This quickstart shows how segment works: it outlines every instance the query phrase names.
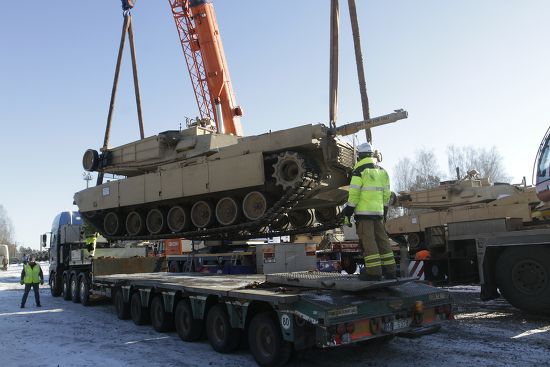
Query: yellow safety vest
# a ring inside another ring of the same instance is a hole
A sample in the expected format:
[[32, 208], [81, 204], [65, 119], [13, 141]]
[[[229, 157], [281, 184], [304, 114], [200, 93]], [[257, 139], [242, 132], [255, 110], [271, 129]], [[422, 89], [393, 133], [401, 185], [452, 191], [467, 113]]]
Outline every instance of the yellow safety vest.
[[348, 201], [347, 205], [355, 208], [355, 216], [383, 216], [384, 212], [384, 207], [388, 206], [390, 198], [390, 184], [388, 174], [383, 168], [376, 165], [372, 157], [367, 157], [357, 162], [354, 168], [353, 175], [350, 183]]
[[40, 283], [40, 278], [39, 274], [41, 269], [39, 264], [35, 263], [34, 267], [31, 267], [29, 263], [24, 266], [25, 274], [24, 279], [24, 283], [27, 284]]

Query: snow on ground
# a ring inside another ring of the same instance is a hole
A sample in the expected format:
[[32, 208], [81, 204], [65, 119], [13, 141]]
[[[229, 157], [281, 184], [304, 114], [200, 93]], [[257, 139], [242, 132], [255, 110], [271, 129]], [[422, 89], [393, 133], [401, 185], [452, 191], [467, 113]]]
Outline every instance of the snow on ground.
[[[255, 366], [254, 360], [245, 348], [230, 355], [224, 355], [214, 352], [206, 341], [195, 343], [183, 343], [174, 332], [161, 334], [154, 331], [151, 326], [136, 326], [130, 321], [117, 320], [113, 307], [108, 301], [98, 301], [88, 308], [59, 298], [53, 298], [46, 286], [41, 288], [42, 308], [35, 308], [32, 290], [25, 309], [19, 308], [23, 287], [18, 284], [22, 265], [14, 265], [6, 272], [0, 270], [0, 366], [89, 366]], [[526, 316], [500, 299], [485, 303], [480, 301], [475, 290], [480, 291], [477, 286], [447, 287], [453, 295], [457, 320], [444, 323], [439, 333], [415, 339], [396, 338], [384, 344], [374, 342], [364, 345], [322, 350], [312, 350], [296, 354], [289, 365], [302, 366], [336, 365], [341, 366], [419, 366], [550, 366], [550, 319]], [[42, 264], [43, 269], [47, 270], [47, 264]]]

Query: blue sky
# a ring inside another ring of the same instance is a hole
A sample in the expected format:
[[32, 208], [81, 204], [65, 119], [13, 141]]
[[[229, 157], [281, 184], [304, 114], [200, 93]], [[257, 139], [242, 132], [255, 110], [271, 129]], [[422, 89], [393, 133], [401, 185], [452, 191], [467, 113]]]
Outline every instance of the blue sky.
[[[381, 115], [400, 107], [409, 110], [410, 119], [373, 130], [375, 146], [384, 152], [384, 165], [390, 172], [400, 158], [413, 155], [418, 148], [433, 149], [446, 172], [445, 148], [450, 144], [484, 147], [498, 146], [509, 175], [518, 183], [524, 175], [530, 178], [537, 147], [549, 124], [550, 76], [550, 1], [467, 0], [461, 1], [377, 1], [357, 0], [372, 115]], [[80, 161], [86, 148], [98, 149], [102, 144], [122, 19], [119, 0], [33, 2], [0, 1], [0, 153], [3, 161], [0, 183], [0, 200], [14, 224], [17, 244], [38, 247], [39, 235], [49, 230], [54, 215], [61, 210], [74, 209], [72, 195], [86, 186]], [[218, 0], [214, 2], [238, 103], [246, 110], [242, 124], [247, 135], [328, 120], [328, 66], [329, 0], [304, 0], [296, 2], [237, 0]], [[146, 135], [177, 128], [187, 117], [196, 117], [197, 109], [168, 2], [139, 0], [133, 13]], [[362, 116], [346, 2], [341, 3], [341, 37], [339, 123], [358, 120]], [[111, 138], [112, 147], [139, 138], [129, 62], [124, 63]]]

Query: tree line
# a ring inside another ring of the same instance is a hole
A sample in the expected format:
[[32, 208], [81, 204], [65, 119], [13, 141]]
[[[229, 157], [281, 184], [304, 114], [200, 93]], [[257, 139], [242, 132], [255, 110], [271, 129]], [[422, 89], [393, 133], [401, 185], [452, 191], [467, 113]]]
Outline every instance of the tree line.
[[511, 178], [506, 172], [503, 162], [503, 158], [496, 147], [486, 148], [476, 148], [472, 146], [463, 146], [449, 145], [446, 150], [447, 160], [447, 171], [442, 170], [439, 165], [434, 151], [424, 148], [417, 151], [412, 159], [407, 157], [400, 159], [394, 168], [394, 174], [392, 186], [395, 191], [408, 191], [432, 188], [438, 186], [442, 180], [452, 180], [457, 179], [457, 171], [460, 178], [466, 176], [469, 171], [475, 170], [479, 173], [480, 177], [487, 177], [493, 182], [510, 182]]

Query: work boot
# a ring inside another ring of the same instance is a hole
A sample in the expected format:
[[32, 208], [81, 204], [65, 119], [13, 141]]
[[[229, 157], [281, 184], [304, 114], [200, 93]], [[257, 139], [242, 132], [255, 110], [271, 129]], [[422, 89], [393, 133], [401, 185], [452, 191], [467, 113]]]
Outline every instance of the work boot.
[[20, 308], [24, 308], [26, 307], [22, 304], [21, 306], [20, 304]]
[[387, 280], [396, 280], [396, 274], [392, 273], [388, 273], [390, 274], [384, 274], [384, 279]]
[[41, 307], [41, 304], [37, 304], [36, 307]]

